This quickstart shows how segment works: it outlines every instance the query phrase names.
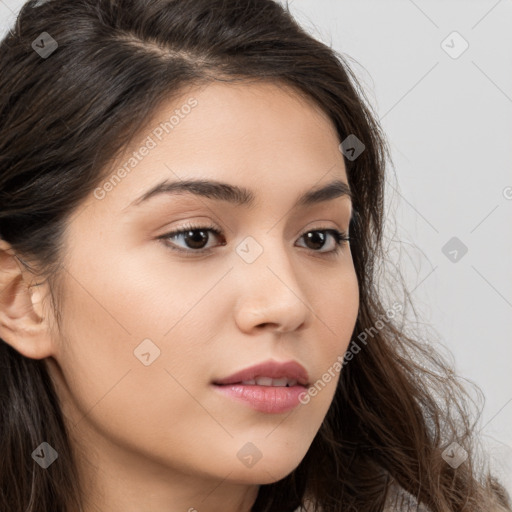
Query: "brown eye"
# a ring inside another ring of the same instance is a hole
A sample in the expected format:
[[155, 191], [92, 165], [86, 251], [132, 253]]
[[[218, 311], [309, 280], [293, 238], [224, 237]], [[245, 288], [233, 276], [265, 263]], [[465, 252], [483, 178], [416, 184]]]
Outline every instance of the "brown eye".
[[208, 232], [205, 230], [190, 230], [183, 233], [183, 239], [188, 247], [192, 249], [203, 249], [205, 244], [208, 242]]
[[311, 248], [315, 250], [320, 250], [324, 245], [326, 241], [326, 236], [325, 232], [317, 231], [312, 231], [304, 235], [307, 245]]
[[[164, 240], [165, 244], [170, 248], [174, 250], [186, 252], [197, 252], [197, 253], [208, 250], [210, 248], [205, 248], [210, 239], [209, 233], [214, 233], [216, 237], [220, 237], [222, 233], [213, 226], [186, 226], [182, 229], [178, 230], [163, 235], [159, 238]], [[176, 244], [175, 240], [181, 240], [185, 247]], [[219, 244], [224, 245], [225, 243]]]
[[[343, 242], [349, 241], [349, 238], [346, 234], [334, 229], [326, 229], [322, 230], [310, 230], [301, 236], [306, 240], [307, 246], [316, 252], [337, 253]], [[329, 235], [332, 237], [333, 241], [331, 248], [323, 251], [321, 250], [325, 245]]]

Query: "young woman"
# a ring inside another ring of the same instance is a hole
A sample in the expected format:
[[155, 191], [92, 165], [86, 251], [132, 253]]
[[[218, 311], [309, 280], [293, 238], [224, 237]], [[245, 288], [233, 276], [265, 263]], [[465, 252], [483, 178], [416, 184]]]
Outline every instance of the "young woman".
[[0, 510], [12, 512], [179, 512], [248, 512], [428, 510], [469, 512], [512, 509], [504, 488], [482, 468], [476, 458], [472, 401], [441, 357], [405, 331], [405, 302], [385, 303], [375, 275], [384, 256], [382, 246], [386, 143], [372, 110], [344, 59], [302, 30], [285, 9], [271, 0], [31, 0], [23, 6], [16, 24], [0, 46]]

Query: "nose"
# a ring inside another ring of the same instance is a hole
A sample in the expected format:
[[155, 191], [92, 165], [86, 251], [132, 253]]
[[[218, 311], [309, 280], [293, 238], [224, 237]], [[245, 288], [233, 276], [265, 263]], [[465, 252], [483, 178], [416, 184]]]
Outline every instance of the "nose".
[[304, 328], [309, 321], [311, 310], [302, 287], [301, 278], [306, 279], [307, 275], [300, 275], [293, 267], [290, 257], [282, 243], [274, 241], [265, 244], [262, 254], [252, 263], [248, 263], [242, 259], [238, 260], [234, 273], [237, 284], [236, 291], [238, 295], [235, 308], [235, 317], [238, 327], [243, 331], [249, 333], [266, 329], [281, 333], [289, 332]]

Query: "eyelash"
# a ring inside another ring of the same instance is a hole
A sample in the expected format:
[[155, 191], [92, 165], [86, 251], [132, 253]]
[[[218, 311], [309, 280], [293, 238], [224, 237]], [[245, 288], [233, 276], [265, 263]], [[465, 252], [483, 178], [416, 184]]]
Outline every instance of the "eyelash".
[[[206, 249], [188, 249], [178, 248], [174, 245], [168, 242], [167, 238], [170, 238], [186, 234], [191, 231], [212, 231], [216, 236], [220, 237], [223, 233], [211, 225], [205, 225], [201, 226], [197, 225], [187, 224], [178, 230], [170, 232], [158, 237], [158, 239], [162, 239], [166, 247], [171, 250], [183, 253], [187, 253], [204, 254], [210, 252], [212, 248]], [[351, 239], [346, 232], [342, 232], [336, 229], [330, 228], [320, 228], [306, 231], [299, 237], [301, 238], [308, 233], [317, 232], [326, 232], [331, 234], [334, 238], [336, 245], [336, 249], [329, 251], [320, 251], [310, 250], [313, 252], [333, 257], [337, 256], [342, 249], [343, 244], [349, 242]]]

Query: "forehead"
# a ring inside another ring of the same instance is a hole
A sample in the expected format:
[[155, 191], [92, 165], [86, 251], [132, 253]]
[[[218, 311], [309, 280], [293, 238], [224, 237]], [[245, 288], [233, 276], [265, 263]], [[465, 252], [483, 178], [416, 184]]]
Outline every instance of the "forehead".
[[343, 157], [338, 148], [339, 138], [332, 121], [313, 100], [284, 85], [265, 82], [250, 83], [214, 83], [186, 90], [178, 97], [161, 103], [133, 142], [108, 170], [105, 181], [117, 182], [109, 189], [106, 199], [118, 202], [118, 207], [124, 209], [145, 191], [152, 188], [164, 179], [171, 181], [197, 178], [224, 182], [253, 190], [256, 196], [262, 194], [268, 197], [281, 194], [300, 195], [308, 188], [313, 188], [336, 179], [348, 182]]

